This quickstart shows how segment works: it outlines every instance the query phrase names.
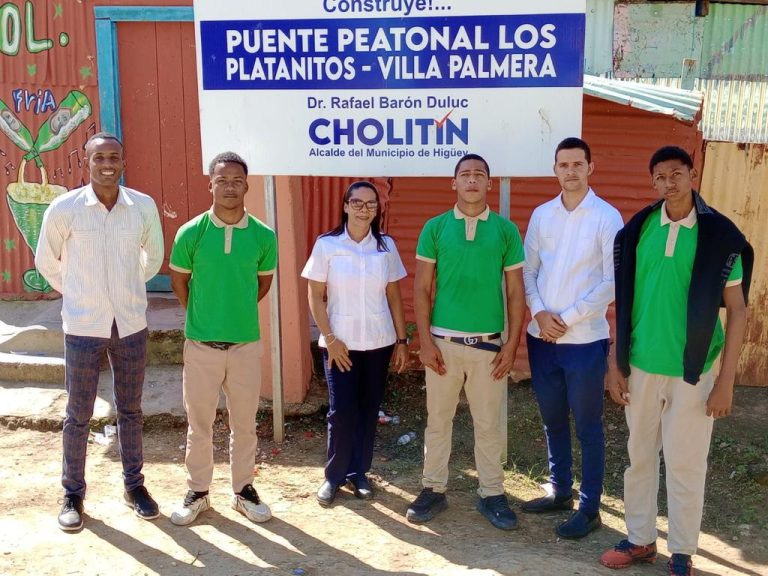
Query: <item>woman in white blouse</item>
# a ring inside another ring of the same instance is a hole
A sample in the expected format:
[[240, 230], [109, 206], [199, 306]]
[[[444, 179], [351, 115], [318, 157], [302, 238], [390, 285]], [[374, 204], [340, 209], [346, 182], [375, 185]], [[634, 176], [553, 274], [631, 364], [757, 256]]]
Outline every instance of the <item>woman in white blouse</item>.
[[381, 233], [381, 210], [378, 192], [371, 182], [359, 181], [351, 184], [344, 195], [340, 225], [318, 237], [301, 276], [309, 280], [308, 295], [310, 309], [321, 334], [318, 344], [322, 349], [329, 394], [327, 457], [324, 482], [316, 494], [321, 506], [330, 506], [340, 488], [349, 481], [356, 497], [366, 499], [373, 498], [372, 488], [366, 476], [371, 466], [377, 419], [391, 360], [399, 373], [405, 368], [408, 354], [405, 323], [399, 280], [407, 275], [392, 238]]

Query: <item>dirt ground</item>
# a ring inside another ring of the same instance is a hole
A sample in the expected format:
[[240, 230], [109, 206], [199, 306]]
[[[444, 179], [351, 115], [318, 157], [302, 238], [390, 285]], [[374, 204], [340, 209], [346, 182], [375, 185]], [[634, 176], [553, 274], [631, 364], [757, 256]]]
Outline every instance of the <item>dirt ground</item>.
[[[460, 406], [455, 427], [448, 510], [423, 527], [407, 524], [403, 512], [419, 490], [424, 420], [423, 391], [418, 376], [394, 381], [384, 408], [400, 417], [400, 424], [381, 426], [371, 477], [377, 489], [375, 501], [360, 501], [344, 489], [331, 509], [320, 508], [313, 496], [322, 479], [325, 439], [323, 414], [287, 421], [287, 441], [279, 446], [271, 442], [270, 415], [261, 416], [256, 488], [273, 510], [273, 520], [256, 526], [229, 507], [226, 426], [223, 417], [216, 426], [216, 465], [211, 495], [213, 509], [203, 513], [192, 527], [175, 527], [167, 517], [186, 491], [183, 459], [184, 427], [171, 421], [151, 420], [145, 433], [146, 484], [160, 505], [162, 517], [150, 522], [139, 520], [122, 502], [119, 456], [115, 445], [91, 444], [86, 468], [89, 486], [84, 530], [76, 534], [60, 532], [55, 521], [60, 504], [61, 433], [8, 426], [0, 427], [0, 484], [5, 505], [0, 516], [0, 574], [15, 575], [209, 575], [452, 575], [597, 575], [616, 574], [596, 563], [599, 554], [622, 538], [621, 472], [626, 465], [624, 445], [626, 439], [622, 413], [607, 401], [608, 466], [602, 512], [604, 527], [580, 542], [561, 541], [552, 530], [567, 514], [520, 515], [520, 528], [512, 533], [496, 530], [474, 509], [476, 480], [472, 464], [470, 418], [466, 406]], [[716, 423], [704, 526], [695, 563], [698, 575], [768, 575], [768, 488], [755, 480], [755, 465], [765, 465], [768, 452], [765, 418], [768, 401], [768, 389], [738, 389], [736, 416]], [[538, 415], [528, 386], [512, 385], [509, 393], [510, 457], [506, 485], [513, 506], [540, 493], [539, 483], [545, 481], [545, 450]], [[666, 574], [666, 518], [659, 520], [661, 558], [656, 565], [629, 568], [620, 574], [630, 576]], [[397, 437], [413, 429], [418, 437], [406, 446], [397, 445]]]

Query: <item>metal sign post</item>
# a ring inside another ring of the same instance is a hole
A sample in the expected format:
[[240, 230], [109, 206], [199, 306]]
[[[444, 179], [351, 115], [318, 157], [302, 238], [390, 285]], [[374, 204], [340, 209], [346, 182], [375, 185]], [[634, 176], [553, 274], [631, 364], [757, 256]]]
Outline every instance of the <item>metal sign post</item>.
[[[273, 433], [275, 442], [282, 443], [284, 439], [284, 416], [282, 370], [281, 322], [279, 288], [279, 256], [278, 265], [274, 274], [270, 291], [270, 318], [271, 340], [272, 376]], [[278, 230], [276, 193], [275, 176], [264, 176], [264, 182], [266, 217], [267, 223], [277, 234]]]
[[[499, 213], [502, 218], [510, 219], [511, 185], [511, 177], [502, 177], [500, 181], [500, 202]], [[502, 454], [501, 458], [502, 464], [506, 464], [508, 459], [508, 399], [505, 398], [505, 401], [501, 402], [500, 408], [501, 412], [500, 417], [500, 427], [504, 438]], [[502, 293], [504, 297], [504, 312], [505, 326], [504, 331], [509, 339], [508, 331], [509, 327], [507, 321], [508, 315], [506, 312], [507, 308], [507, 302], [504, 276], [502, 276]]]

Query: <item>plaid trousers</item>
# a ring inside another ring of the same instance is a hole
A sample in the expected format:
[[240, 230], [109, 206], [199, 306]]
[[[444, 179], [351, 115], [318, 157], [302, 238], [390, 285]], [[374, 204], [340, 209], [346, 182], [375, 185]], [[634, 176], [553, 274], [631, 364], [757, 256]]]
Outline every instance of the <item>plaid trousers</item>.
[[123, 469], [123, 477], [126, 490], [132, 490], [143, 485], [143, 441], [142, 437], [143, 417], [141, 405], [146, 358], [147, 328], [119, 339], [116, 326], [113, 322], [111, 338], [103, 338], [69, 335], [65, 335], [65, 386], [68, 396], [63, 432], [63, 466], [62, 483], [66, 495], [76, 495], [84, 497], [86, 492], [85, 469], [89, 423], [94, 409], [102, 354], [106, 349], [113, 376], [113, 394], [117, 415], [118, 440]]

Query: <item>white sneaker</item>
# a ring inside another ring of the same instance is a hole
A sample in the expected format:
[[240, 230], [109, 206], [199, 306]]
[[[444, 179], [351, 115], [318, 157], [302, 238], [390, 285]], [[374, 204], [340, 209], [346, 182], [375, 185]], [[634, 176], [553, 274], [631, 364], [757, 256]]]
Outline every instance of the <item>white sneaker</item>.
[[181, 507], [173, 511], [170, 519], [173, 524], [182, 526], [191, 524], [197, 517], [200, 513], [210, 508], [210, 502], [208, 494], [198, 496], [194, 491], [189, 490], [185, 498]]
[[248, 485], [242, 489], [240, 493], [234, 495], [232, 501], [231, 505], [233, 509], [241, 513], [253, 522], [260, 523], [268, 521], [271, 517], [271, 513], [270, 509], [265, 503], [261, 502], [257, 493], [252, 485]]

